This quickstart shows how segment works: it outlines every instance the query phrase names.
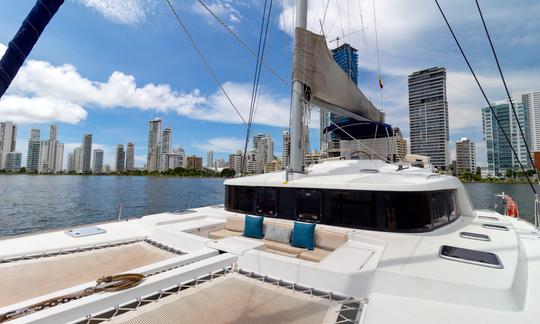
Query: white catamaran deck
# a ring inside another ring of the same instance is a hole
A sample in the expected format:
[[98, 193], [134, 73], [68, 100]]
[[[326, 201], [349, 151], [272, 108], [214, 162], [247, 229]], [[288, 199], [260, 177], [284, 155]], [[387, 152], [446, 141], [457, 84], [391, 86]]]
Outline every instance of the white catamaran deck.
[[[540, 316], [540, 276], [540, 232], [527, 222], [488, 211], [474, 211], [467, 209], [468, 197], [461, 184], [450, 177], [431, 176], [428, 172], [408, 170], [411, 175], [405, 176], [385, 164], [355, 162], [361, 170], [378, 168], [379, 175], [393, 176], [392, 181], [401, 182], [403, 191], [409, 182], [420, 188], [455, 188], [462, 207], [460, 216], [443, 226], [429, 231], [408, 233], [356, 229], [317, 224], [314, 251], [299, 249], [286, 244], [243, 237], [244, 214], [226, 211], [223, 206], [199, 208], [178, 213], [163, 213], [132, 220], [99, 224], [70, 232], [91, 233], [98, 228], [93, 235], [74, 237], [62, 230], [0, 240], [0, 272], [5, 281], [1, 284], [0, 315], [50, 298], [78, 292], [95, 285], [95, 278], [127, 272], [145, 274], [145, 279], [134, 288], [113, 292], [101, 292], [14, 318], [12, 322], [31, 323], [98, 322], [112, 318], [115, 322], [139, 323], [161, 321], [213, 322], [219, 316], [225, 323], [273, 320], [290, 323], [335, 321], [347, 303], [354, 303], [348, 321], [363, 323], [479, 323], [537, 323]], [[472, 262], [444, 257], [441, 253], [444, 245], [494, 254], [497, 264], [484, 261]], [[265, 217], [263, 226], [292, 227], [293, 220]], [[349, 181], [357, 188], [368, 188], [373, 181], [372, 174], [362, 175]], [[310, 173], [305, 177], [277, 184], [283, 188], [306, 187]], [[274, 174], [265, 176], [268, 182], [260, 182], [260, 186], [271, 187]], [[225, 273], [221, 279], [204, 284], [218, 273]], [[332, 164], [339, 169], [350, 162], [339, 161]], [[238, 185], [241, 179], [227, 181], [227, 185]], [[333, 182], [328, 178], [324, 186], [331, 187]], [[185, 305], [198, 305], [196, 309]]]

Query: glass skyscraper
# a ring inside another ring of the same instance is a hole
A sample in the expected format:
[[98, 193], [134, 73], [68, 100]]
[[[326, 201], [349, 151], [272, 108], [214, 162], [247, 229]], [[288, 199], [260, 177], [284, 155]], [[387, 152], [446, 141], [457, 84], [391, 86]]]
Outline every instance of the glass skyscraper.
[[449, 142], [448, 104], [446, 93], [446, 69], [442, 67], [435, 67], [416, 72], [408, 76], [409, 104], [410, 144], [412, 154], [427, 156], [433, 166], [442, 169], [446, 169], [450, 163], [448, 142]]
[[[509, 137], [521, 163], [526, 167], [531, 167], [527, 154], [526, 145], [522, 137], [515, 118], [508, 100], [496, 102], [492, 104], [493, 109], [501, 124], [502, 128], [498, 125], [489, 107], [482, 108], [482, 122], [484, 137], [486, 143], [487, 151], [488, 173], [492, 176], [497, 176], [504, 175], [507, 170], [517, 170], [520, 168], [518, 160], [514, 155], [510, 146], [504, 135], [502, 130], [504, 130]], [[519, 122], [526, 137], [526, 141], [529, 142], [529, 130], [527, 105], [513, 99]]]

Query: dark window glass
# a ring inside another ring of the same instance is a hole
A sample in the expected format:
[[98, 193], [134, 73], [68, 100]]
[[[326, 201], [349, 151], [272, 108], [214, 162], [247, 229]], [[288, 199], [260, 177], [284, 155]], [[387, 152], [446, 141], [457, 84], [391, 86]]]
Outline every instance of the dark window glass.
[[453, 191], [442, 191], [438, 192], [434, 192], [430, 194], [431, 198], [431, 215], [433, 219], [433, 224], [435, 228], [439, 227], [457, 218], [458, 214], [456, 208], [455, 195]]
[[431, 223], [429, 197], [427, 193], [418, 192], [402, 192], [398, 193], [392, 192], [390, 193], [384, 193], [385, 221], [383, 228], [392, 231], [426, 231], [432, 228]]
[[333, 225], [351, 227], [377, 228], [377, 220], [376, 207], [374, 197], [374, 193], [361, 191], [341, 191], [334, 190], [329, 191], [330, 197], [330, 216], [327, 221]]
[[309, 222], [320, 222], [322, 217], [322, 192], [315, 190], [298, 190], [296, 196], [296, 213], [297, 219], [302, 221]]
[[321, 189], [317, 190], [285, 187], [275, 188], [270, 188], [239, 186], [226, 186], [225, 203], [225, 208], [230, 211], [259, 214], [287, 219], [321, 223], [339, 226], [385, 231], [406, 232], [425, 232], [446, 224], [456, 219], [460, 213], [455, 190], [445, 190], [433, 192], [391, 192]]
[[246, 186], [226, 186], [225, 197], [225, 208], [228, 210], [246, 213], [255, 213], [255, 188]]
[[443, 245], [440, 251], [440, 256], [447, 259], [475, 264], [480, 265], [497, 268], [503, 268], [502, 264], [496, 254], [488, 252], [481, 251]]
[[256, 195], [256, 212], [260, 215], [270, 216], [274, 216], [277, 214], [278, 202], [278, 193], [276, 189], [272, 188], [258, 188]]

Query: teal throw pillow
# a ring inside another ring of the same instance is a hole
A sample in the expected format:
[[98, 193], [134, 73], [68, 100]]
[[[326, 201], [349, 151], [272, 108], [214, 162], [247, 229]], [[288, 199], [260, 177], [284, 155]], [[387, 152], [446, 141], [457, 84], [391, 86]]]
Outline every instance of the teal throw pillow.
[[263, 237], [263, 223], [264, 217], [258, 216], [245, 215], [244, 227], [243, 236], [248, 237], [260, 239], [264, 238]]
[[315, 232], [315, 228], [316, 224], [312, 223], [308, 223], [294, 222], [294, 225], [291, 245], [295, 247], [303, 248], [307, 248], [309, 250], [314, 250]]

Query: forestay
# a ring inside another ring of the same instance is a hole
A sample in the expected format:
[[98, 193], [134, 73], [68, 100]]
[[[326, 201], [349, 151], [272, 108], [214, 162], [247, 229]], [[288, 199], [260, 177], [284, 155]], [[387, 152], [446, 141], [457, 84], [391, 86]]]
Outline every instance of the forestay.
[[295, 29], [296, 45], [293, 66], [293, 81], [299, 81], [306, 85], [310, 95], [309, 99], [312, 103], [336, 114], [353, 118], [360, 120], [368, 120], [380, 123], [384, 123], [384, 113], [377, 109], [349, 78], [348, 76], [334, 60], [329, 51], [324, 36], [316, 34], [299, 27]]

